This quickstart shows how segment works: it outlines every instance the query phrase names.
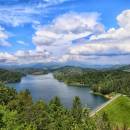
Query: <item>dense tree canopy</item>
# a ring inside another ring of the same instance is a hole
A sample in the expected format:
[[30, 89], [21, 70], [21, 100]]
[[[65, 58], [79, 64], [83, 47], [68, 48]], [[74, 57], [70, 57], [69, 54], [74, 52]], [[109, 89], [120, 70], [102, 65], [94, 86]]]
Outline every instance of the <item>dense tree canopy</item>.
[[25, 75], [19, 72], [12, 71], [1, 69], [0, 70], [0, 81], [3, 82], [7, 83], [12, 82], [19, 82], [20, 81], [22, 76], [23, 76]]

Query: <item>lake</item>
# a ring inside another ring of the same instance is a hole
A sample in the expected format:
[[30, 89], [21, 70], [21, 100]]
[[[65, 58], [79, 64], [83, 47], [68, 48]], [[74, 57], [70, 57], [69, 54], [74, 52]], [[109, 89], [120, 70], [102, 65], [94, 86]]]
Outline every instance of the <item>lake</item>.
[[28, 75], [22, 78], [21, 82], [17, 83], [13, 83], [7, 84], [12, 87], [13, 87], [18, 91], [22, 90], [29, 89], [31, 93], [34, 100], [43, 99], [47, 102], [48, 102], [55, 96], [56, 96], [60, 97], [62, 104], [64, 104], [67, 108], [71, 107], [73, 99], [75, 96], [79, 96], [83, 105], [89, 107], [90, 109], [94, 109], [107, 101], [107, 99], [102, 96], [92, 94], [90, 89], [86, 87], [82, 87], [68, 86], [62, 82], [60, 82], [53, 77], [53, 74], [49, 73], [51, 74], [41, 75]]

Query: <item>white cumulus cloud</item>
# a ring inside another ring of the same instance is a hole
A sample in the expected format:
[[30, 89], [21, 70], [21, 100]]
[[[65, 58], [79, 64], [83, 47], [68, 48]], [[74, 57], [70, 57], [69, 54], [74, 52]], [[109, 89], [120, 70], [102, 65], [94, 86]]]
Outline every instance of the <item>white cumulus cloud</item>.
[[[83, 44], [80, 43], [73, 46], [69, 47], [69, 53], [61, 57], [60, 61], [72, 61], [72, 59], [76, 61], [79, 61], [79, 59], [84, 61], [84, 63], [92, 63], [113, 64], [122, 64], [122, 63], [126, 64], [130, 63], [129, 58], [130, 60], [130, 10], [126, 10], [120, 13], [117, 17], [117, 24], [120, 26], [117, 28], [111, 28], [105, 32], [104, 32], [100, 34], [93, 35], [87, 40], [83, 42]], [[98, 61], [100, 62], [97, 62]]]
[[[116, 17], [118, 26], [117, 28], [111, 28], [106, 31], [104, 30], [104, 26], [100, 22], [100, 18], [98, 13], [69, 13], [59, 16], [53, 20], [50, 24], [46, 25], [42, 25], [37, 28], [35, 33], [32, 39], [36, 49], [32, 50], [24, 51], [20, 50], [13, 54], [5, 53], [0, 54], [0, 61], [6, 61], [10, 59], [9, 61], [14, 61], [18, 63], [37, 63], [42, 62], [42, 63], [54, 61], [55, 62], [64, 62], [68, 63], [68, 62], [84, 64], [126, 64], [130, 63], [130, 10], [126, 10], [122, 12]], [[0, 29], [0, 38], [7, 39], [6, 34], [4, 30]], [[21, 40], [18, 42], [22, 44]]]
[[9, 37], [9, 35], [4, 28], [0, 26], [0, 46], [10, 46], [11, 44], [7, 41]]
[[104, 31], [104, 28], [102, 24], [98, 21], [99, 15], [98, 13], [69, 13], [62, 15], [53, 20], [51, 24], [40, 27], [36, 32], [34, 38], [33, 36], [33, 41], [36, 45], [40, 46], [57, 45], [66, 44], [73, 41], [73, 40], [80, 39], [80, 38], [89, 36], [91, 34], [96, 33], [94, 34], [100, 33]]

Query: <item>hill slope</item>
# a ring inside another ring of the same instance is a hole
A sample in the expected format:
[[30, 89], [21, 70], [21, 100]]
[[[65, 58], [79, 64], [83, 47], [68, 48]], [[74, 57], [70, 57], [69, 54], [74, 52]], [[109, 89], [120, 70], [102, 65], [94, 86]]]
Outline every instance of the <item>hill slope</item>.
[[21, 80], [22, 76], [24, 76], [22, 73], [18, 72], [11, 71], [3, 69], [0, 69], [0, 82], [8, 83], [11, 82], [19, 82]]
[[102, 93], [103, 94], [108, 94], [112, 92], [116, 92], [125, 94], [130, 95], [130, 73], [119, 69], [111, 70], [99, 70], [89, 69], [74, 67], [65, 67], [58, 69], [53, 73], [54, 77], [60, 81], [62, 81], [69, 85], [85, 87], [86, 86], [92, 87], [90, 88], [94, 90], [93, 91]]
[[119, 97], [108, 105], [102, 109], [99, 113], [100, 114], [104, 112], [108, 114], [108, 117], [113, 124], [119, 124], [121, 127], [123, 124], [127, 124], [130, 128], [130, 98], [125, 96], [121, 96]]

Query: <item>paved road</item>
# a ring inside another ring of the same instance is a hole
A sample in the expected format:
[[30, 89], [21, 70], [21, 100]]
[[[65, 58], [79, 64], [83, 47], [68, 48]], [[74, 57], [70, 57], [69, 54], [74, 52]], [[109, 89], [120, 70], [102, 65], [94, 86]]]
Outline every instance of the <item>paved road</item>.
[[94, 110], [90, 112], [90, 117], [94, 116], [95, 114], [105, 107], [109, 104], [116, 99], [122, 95], [120, 94], [118, 94], [111, 99], [102, 105], [98, 107]]

